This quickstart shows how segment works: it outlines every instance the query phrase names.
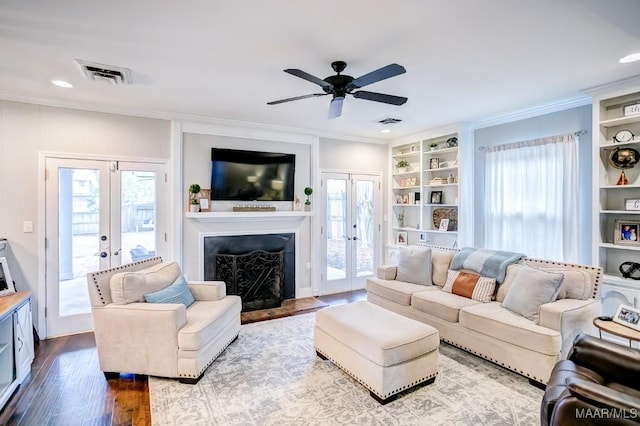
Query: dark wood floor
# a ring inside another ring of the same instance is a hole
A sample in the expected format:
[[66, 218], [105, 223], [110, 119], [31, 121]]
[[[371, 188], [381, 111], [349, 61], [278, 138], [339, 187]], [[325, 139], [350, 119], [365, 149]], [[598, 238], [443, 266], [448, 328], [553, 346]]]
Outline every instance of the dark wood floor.
[[[0, 425], [38, 426], [43, 425], [151, 425], [148, 384], [147, 376], [121, 375], [119, 379], [106, 379], [99, 369], [93, 333], [85, 333], [41, 341], [36, 344], [35, 357], [30, 377], [23, 383], [0, 413]], [[317, 297], [331, 306], [366, 299], [366, 291], [360, 290], [352, 292]], [[304, 308], [300, 313], [309, 312]]]

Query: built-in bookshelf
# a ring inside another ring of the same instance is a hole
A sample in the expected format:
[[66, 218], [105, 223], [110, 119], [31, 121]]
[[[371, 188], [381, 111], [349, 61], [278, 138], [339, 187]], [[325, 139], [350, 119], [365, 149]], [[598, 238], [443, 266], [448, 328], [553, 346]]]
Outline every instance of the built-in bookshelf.
[[391, 151], [391, 174], [390, 227], [390, 245], [416, 244], [420, 242], [452, 247], [457, 246], [459, 227], [458, 214], [460, 202], [459, 177], [458, 133], [449, 133], [440, 136], [392, 146]]

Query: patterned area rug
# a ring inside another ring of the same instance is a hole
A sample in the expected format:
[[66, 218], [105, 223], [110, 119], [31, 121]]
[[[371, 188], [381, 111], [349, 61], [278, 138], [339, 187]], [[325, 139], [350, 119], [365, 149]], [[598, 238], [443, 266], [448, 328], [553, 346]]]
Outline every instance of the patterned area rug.
[[173, 380], [150, 377], [149, 382], [152, 420], [154, 425], [206, 426], [215, 425], [474, 425], [539, 425], [539, 405], [544, 392], [532, 386], [522, 377], [444, 343], [440, 347], [440, 372], [434, 384], [403, 392], [395, 401], [383, 406], [371, 398], [367, 390], [331, 363], [317, 358], [313, 345], [313, 328], [316, 313], [302, 315], [243, 325], [239, 337], [210, 367], [197, 385], [185, 385]]

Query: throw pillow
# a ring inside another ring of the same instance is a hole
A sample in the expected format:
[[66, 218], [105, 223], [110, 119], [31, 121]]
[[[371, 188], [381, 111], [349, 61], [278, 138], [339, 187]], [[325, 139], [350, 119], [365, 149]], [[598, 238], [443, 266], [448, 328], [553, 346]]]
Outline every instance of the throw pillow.
[[563, 281], [563, 274], [548, 272], [528, 266], [524, 266], [517, 274], [508, 291], [503, 301], [501, 306], [513, 312], [531, 320], [537, 324], [539, 320], [539, 312], [541, 305], [555, 301]]
[[195, 301], [193, 296], [183, 275], [180, 275], [171, 285], [162, 290], [144, 295], [145, 301], [149, 303], [181, 303], [188, 307]]
[[453, 256], [452, 252], [441, 250], [433, 250], [432, 253], [432, 278], [433, 284], [441, 287], [445, 284], [447, 277], [447, 272]]
[[495, 289], [496, 283], [495, 279], [460, 271], [448, 270], [447, 279], [441, 290], [485, 303], [490, 302]]
[[411, 283], [423, 285], [432, 285], [431, 270], [432, 263], [431, 258], [431, 249], [422, 247], [413, 246], [409, 247], [399, 247], [399, 259], [396, 280]]

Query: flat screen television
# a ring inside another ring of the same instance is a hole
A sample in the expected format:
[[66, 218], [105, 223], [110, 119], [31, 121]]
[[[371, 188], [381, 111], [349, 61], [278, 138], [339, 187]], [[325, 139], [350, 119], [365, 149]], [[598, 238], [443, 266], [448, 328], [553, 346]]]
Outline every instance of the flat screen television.
[[263, 201], [294, 201], [294, 187], [295, 155], [279, 153], [212, 148], [211, 153], [211, 200]]

